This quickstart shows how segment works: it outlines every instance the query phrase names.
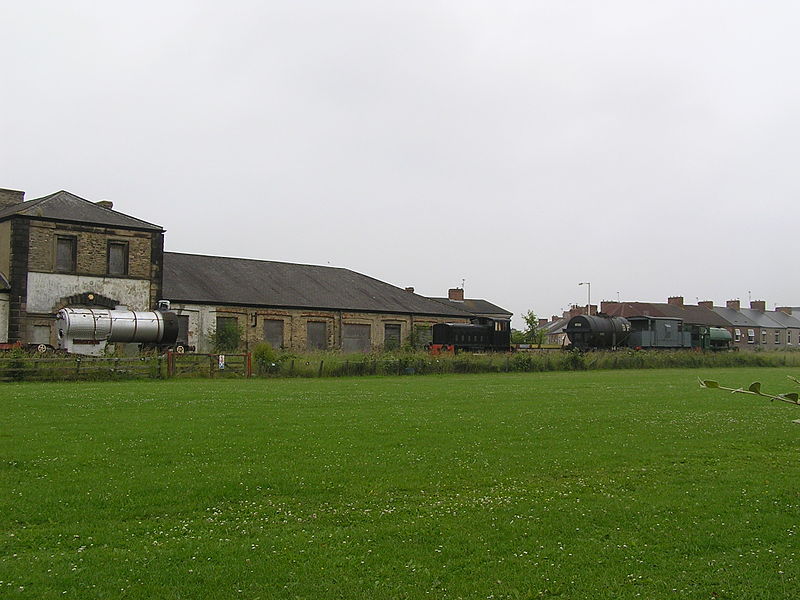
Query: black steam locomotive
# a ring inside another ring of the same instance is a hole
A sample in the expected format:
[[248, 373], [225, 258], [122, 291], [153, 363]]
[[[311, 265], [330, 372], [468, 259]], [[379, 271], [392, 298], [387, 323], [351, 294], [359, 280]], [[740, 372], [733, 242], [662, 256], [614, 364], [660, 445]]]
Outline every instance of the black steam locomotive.
[[475, 318], [471, 323], [442, 323], [433, 325], [431, 349], [435, 351], [475, 351], [480, 352], [487, 351], [506, 352], [510, 350], [511, 340], [510, 322], [506, 320], [497, 320], [485, 317]]
[[700, 325], [686, 325], [680, 318], [643, 316], [623, 318], [600, 313], [596, 315], [579, 315], [572, 318], [567, 324], [565, 330], [573, 348], [580, 350], [603, 349], [611, 349], [620, 347], [649, 349], [653, 348], [676, 349], [687, 348], [706, 350], [725, 350], [731, 347], [732, 335], [725, 329]]

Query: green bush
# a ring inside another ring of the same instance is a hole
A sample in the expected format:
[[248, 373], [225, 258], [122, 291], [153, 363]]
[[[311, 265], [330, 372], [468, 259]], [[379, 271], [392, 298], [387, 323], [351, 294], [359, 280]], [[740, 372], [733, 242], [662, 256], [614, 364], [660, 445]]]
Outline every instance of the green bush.
[[252, 358], [256, 373], [260, 375], [264, 375], [273, 371], [277, 368], [277, 363], [278, 359], [277, 354], [271, 345], [265, 341], [256, 345], [252, 351]]

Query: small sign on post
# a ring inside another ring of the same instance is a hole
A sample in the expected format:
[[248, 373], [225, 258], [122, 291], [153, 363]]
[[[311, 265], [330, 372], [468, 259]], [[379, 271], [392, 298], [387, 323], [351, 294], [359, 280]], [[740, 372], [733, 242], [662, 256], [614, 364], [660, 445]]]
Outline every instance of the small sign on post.
[[218, 368], [221, 370], [225, 369], [225, 355], [221, 353], [218, 357]]

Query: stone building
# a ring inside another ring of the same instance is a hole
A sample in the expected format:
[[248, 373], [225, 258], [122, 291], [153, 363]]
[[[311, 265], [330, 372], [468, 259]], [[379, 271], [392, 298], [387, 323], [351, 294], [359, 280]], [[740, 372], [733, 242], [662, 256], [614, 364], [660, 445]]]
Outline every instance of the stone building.
[[392, 348], [411, 342], [420, 345], [430, 340], [432, 324], [443, 322], [468, 322], [474, 315], [457, 307], [447, 307], [435, 301], [347, 269], [268, 261], [166, 252], [164, 256], [164, 293], [180, 320], [179, 339], [203, 352], [211, 350], [209, 335], [226, 323], [239, 328], [246, 349], [263, 340], [275, 347], [297, 351], [339, 349], [348, 352], [366, 352], [376, 349]]
[[149, 310], [162, 294], [163, 228], [115, 211], [110, 202], [93, 203], [63, 190], [25, 203], [22, 191], [0, 190], [0, 271], [8, 289], [6, 301], [0, 300], [0, 319], [6, 314], [6, 323], [0, 322], [5, 341], [57, 345], [52, 325], [57, 311], [66, 306], [125, 306], [132, 310]]
[[[0, 341], [58, 345], [53, 325], [57, 310], [69, 306], [124, 308], [131, 310], [152, 310], [160, 299], [169, 300], [179, 319], [179, 342], [203, 352], [212, 350], [211, 338], [221, 325], [233, 326], [239, 329], [243, 346], [248, 349], [265, 340], [275, 347], [296, 351], [332, 349], [362, 352], [430, 341], [432, 324], [443, 322], [467, 322], [478, 316], [460, 304], [445, 304], [343, 268], [164, 252], [164, 228], [115, 211], [110, 201], [92, 202], [63, 191], [24, 203], [24, 192], [0, 189]], [[509, 312], [490, 305], [504, 314]]]

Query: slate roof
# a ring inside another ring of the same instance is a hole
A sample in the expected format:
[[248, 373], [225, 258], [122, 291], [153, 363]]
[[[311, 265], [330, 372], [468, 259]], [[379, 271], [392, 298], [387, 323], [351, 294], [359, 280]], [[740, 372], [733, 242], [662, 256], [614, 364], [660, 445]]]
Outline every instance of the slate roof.
[[759, 325], [740, 311], [725, 307], [714, 307], [712, 310], [726, 320], [729, 326], [744, 327], [753, 328]]
[[2, 272], [1, 274], [0, 272], [0, 292], [9, 291], [10, 291], [10, 284], [7, 279]]
[[703, 325], [715, 327], [726, 327], [730, 324], [716, 311], [699, 306], [691, 305], [678, 306], [664, 303], [630, 302], [620, 302], [608, 308], [607, 313], [611, 316], [633, 317], [638, 316], [681, 318], [686, 324]]
[[742, 308], [739, 312], [756, 323], [758, 327], [767, 328], [778, 328], [783, 327], [774, 317], [772, 312], [758, 311], [758, 310]]
[[62, 190], [44, 197], [16, 204], [0, 209], [0, 221], [15, 216], [21, 216], [110, 226], [131, 229], [157, 231], [163, 231], [162, 227], [101, 206], [95, 203], [75, 195], [67, 191]]
[[779, 323], [782, 327], [789, 328], [800, 328], [800, 319], [793, 315], [789, 315], [780, 311], [771, 311], [767, 313], [770, 317], [770, 318]]
[[464, 318], [473, 316], [457, 307], [447, 307], [440, 303], [345, 268], [168, 252], [164, 252], [163, 295], [168, 300], [188, 303], [338, 310], [408, 314]]
[[503, 317], [511, 318], [514, 314], [506, 310], [483, 299], [466, 299], [462, 301], [455, 301], [448, 298], [429, 297], [429, 299], [439, 302], [445, 305], [458, 308], [477, 315], [483, 315], [487, 316], [492, 315]]

